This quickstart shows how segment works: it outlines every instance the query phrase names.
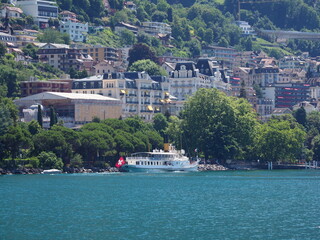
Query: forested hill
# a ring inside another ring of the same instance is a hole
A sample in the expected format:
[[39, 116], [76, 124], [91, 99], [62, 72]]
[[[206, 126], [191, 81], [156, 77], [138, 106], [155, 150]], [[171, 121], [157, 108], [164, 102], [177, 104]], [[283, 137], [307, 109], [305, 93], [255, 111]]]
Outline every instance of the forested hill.
[[[254, 0], [249, 3], [241, 3], [241, 19], [249, 22], [250, 24], [267, 29], [276, 29], [274, 28], [301, 30], [305, 31], [308, 30], [315, 31], [320, 29], [320, 0], [260, 0], [255, 2]], [[238, 0], [150, 0], [133, 0], [136, 4], [138, 8], [137, 14], [141, 14], [141, 6], [145, 12], [148, 13], [150, 8], [161, 12], [158, 6], [167, 3], [177, 9], [185, 7], [186, 8], [194, 7], [198, 5], [208, 5], [217, 9], [224, 15], [228, 12], [235, 16], [237, 15], [238, 4]], [[108, 14], [104, 7], [103, 0], [56, 0], [61, 10], [69, 10], [78, 14], [81, 19], [93, 22], [104, 17], [108, 17]], [[125, 0], [109, 0], [110, 7], [117, 10], [122, 10]], [[245, 0], [239, 0], [242, 2], [249, 2]], [[175, 14], [179, 14], [178, 10]], [[148, 8], [143, 8], [148, 5]]]

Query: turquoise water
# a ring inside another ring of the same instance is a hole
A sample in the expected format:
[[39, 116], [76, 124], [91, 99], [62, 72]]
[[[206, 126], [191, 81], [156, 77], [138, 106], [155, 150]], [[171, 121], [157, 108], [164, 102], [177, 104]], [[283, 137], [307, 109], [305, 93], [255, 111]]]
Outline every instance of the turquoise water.
[[246, 171], [179, 173], [160, 173], [156, 174], [140, 173], [90, 174], [32, 175], [0, 176], [0, 239], [190, 239], [295, 239], [299, 240], [320, 239], [320, 216], [319, 212], [320, 188], [320, 171]]

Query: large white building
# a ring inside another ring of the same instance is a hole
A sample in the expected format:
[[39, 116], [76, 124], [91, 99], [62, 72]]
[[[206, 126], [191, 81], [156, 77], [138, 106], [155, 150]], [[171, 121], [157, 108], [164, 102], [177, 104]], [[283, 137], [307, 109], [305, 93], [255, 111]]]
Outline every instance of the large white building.
[[181, 110], [185, 101], [196, 92], [199, 88], [215, 88], [227, 93], [231, 92], [231, 87], [228, 76], [223, 77], [219, 67], [214, 65], [210, 59], [199, 59], [197, 63], [191, 62], [178, 62], [175, 67], [175, 70], [171, 74], [170, 79], [170, 86], [171, 94], [177, 98], [177, 113]]
[[22, 0], [17, 2], [17, 6], [21, 8], [26, 15], [29, 15], [33, 17], [35, 22], [38, 24], [40, 28], [45, 28], [49, 27], [48, 22], [51, 17], [53, 19], [58, 18], [58, 7], [56, 2], [55, 1], [35, 0]]
[[85, 39], [88, 32], [88, 23], [82, 23], [76, 18], [76, 14], [73, 13], [68, 11], [64, 11], [60, 13], [61, 18], [60, 25], [60, 32], [69, 34], [71, 40], [77, 42], [83, 42]]
[[142, 118], [146, 121], [151, 121], [155, 113], [165, 112], [169, 107], [169, 95], [170, 87], [168, 79], [165, 77], [159, 76], [151, 78], [146, 72], [127, 72], [123, 73], [111, 73], [95, 76], [73, 81], [72, 93], [97, 94], [118, 99], [120, 99], [122, 104], [122, 117], [124, 118], [132, 116], [138, 116]]

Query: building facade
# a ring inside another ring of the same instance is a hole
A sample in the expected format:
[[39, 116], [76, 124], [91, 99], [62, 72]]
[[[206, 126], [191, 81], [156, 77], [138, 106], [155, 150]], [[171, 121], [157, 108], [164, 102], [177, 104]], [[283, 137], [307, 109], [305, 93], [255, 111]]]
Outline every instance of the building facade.
[[39, 49], [37, 53], [39, 57], [39, 61], [48, 63], [50, 65], [63, 71], [67, 71], [71, 68], [78, 71], [82, 70], [83, 66], [83, 61], [80, 61], [83, 57], [80, 50], [78, 49], [70, 49], [68, 45], [60, 44], [46, 44]]
[[167, 109], [166, 103], [168, 102], [170, 87], [168, 79], [165, 77], [150, 77], [147, 73], [141, 72], [127, 72], [123, 73], [111, 73], [102, 75], [94, 76], [87, 78], [73, 81], [72, 91], [73, 93], [96, 94], [120, 99], [122, 106], [122, 117], [125, 118], [133, 116], [138, 116], [142, 118], [146, 121], [151, 121], [155, 113], [165, 112]]
[[93, 46], [87, 45], [79, 45], [75, 47], [83, 52], [83, 53], [88, 54], [92, 57], [95, 62], [100, 62], [105, 60], [112, 61], [118, 61], [120, 57], [116, 48], [109, 47], [105, 47], [100, 45], [91, 45]]
[[292, 83], [290, 84], [277, 84], [275, 87], [275, 107], [278, 108], [288, 108], [292, 109], [293, 106], [301, 102], [308, 101], [310, 101], [310, 84], [302, 83]]
[[76, 14], [73, 13], [68, 11], [64, 11], [60, 13], [61, 20], [60, 23], [60, 32], [69, 34], [71, 40], [77, 42], [81, 42], [85, 41], [87, 33], [88, 33], [88, 23], [82, 23], [76, 18]]
[[237, 56], [238, 54], [237, 50], [233, 48], [229, 48], [216, 46], [208, 46], [202, 48], [202, 53], [203, 57], [204, 55], [208, 57], [213, 57], [217, 60], [222, 62], [225, 67], [233, 68], [237, 60]]
[[9, 17], [10, 18], [21, 18], [22, 13], [23, 13], [22, 9], [15, 7], [5, 6], [0, 9], [0, 17], [3, 18]]
[[262, 87], [269, 86], [278, 82], [279, 80], [279, 69], [278, 67], [270, 66], [265, 66], [256, 68], [250, 70], [249, 75], [250, 80], [248, 81], [251, 82], [253, 84], [257, 84], [261, 86]]
[[35, 23], [37, 23], [40, 28], [45, 28], [49, 27], [48, 22], [50, 18], [58, 18], [58, 7], [56, 3], [56, 2], [51, 1], [39, 0], [23, 0], [17, 2], [17, 6], [21, 8], [26, 15], [31, 15], [34, 19]]
[[169, 24], [160, 22], [142, 22], [141, 25], [141, 30], [147, 34], [155, 36], [159, 34], [171, 35], [172, 31], [171, 27]]
[[71, 92], [72, 80], [70, 79], [51, 79], [53, 80], [43, 81], [38, 81], [40, 80], [32, 81], [24, 81], [20, 82], [21, 96], [22, 97], [24, 97], [44, 92], [64, 92], [69, 93]]
[[103, 120], [109, 118], [119, 118], [121, 115], [121, 105], [120, 100], [95, 94], [76, 94], [70, 93], [48, 92], [44, 92], [16, 100], [15, 104], [19, 106], [20, 113], [24, 112], [24, 116], [28, 116], [30, 120], [38, 118], [34, 113], [35, 111], [30, 106], [40, 105], [43, 106], [44, 114], [44, 125], [49, 126], [49, 121], [48, 117], [50, 114], [50, 107], [52, 106], [56, 112], [58, 117], [58, 121], [63, 120], [65, 127], [75, 127], [87, 123], [92, 122], [93, 118], [97, 117]]

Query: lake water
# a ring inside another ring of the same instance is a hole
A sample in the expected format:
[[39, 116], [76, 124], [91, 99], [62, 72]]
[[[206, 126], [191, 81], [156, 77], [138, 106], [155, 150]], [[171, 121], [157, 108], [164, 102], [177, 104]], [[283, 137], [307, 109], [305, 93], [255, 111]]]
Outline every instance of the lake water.
[[37, 175], [0, 176], [0, 239], [113, 239], [264, 239], [295, 239], [299, 240], [320, 239], [320, 171], [313, 170], [287, 171], [275, 171], [246, 171], [175, 173], [159, 173], [155, 174], [141, 173], [85, 174]]

